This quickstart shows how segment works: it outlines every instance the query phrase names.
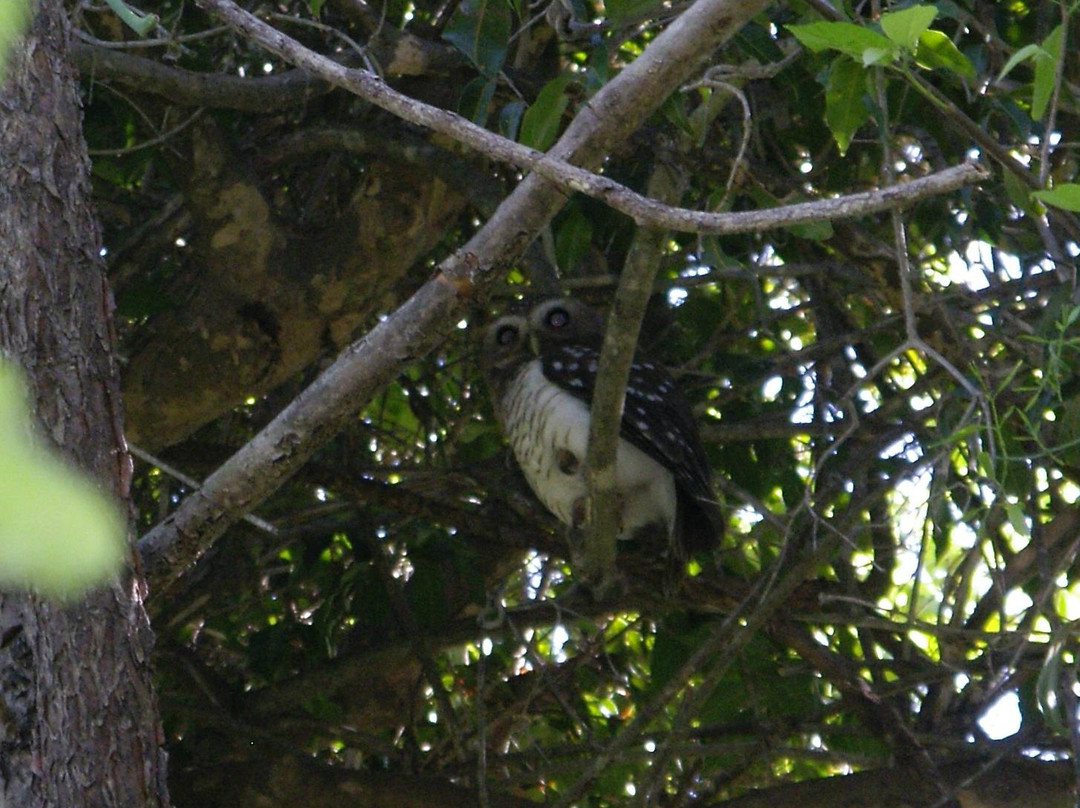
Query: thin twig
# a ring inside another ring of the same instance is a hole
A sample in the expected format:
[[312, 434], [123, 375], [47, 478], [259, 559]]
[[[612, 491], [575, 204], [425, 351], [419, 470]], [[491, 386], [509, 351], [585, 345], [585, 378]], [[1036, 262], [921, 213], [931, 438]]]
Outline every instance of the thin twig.
[[109, 149], [88, 149], [88, 155], [93, 156], [115, 156], [128, 154], [160, 145], [178, 134], [201, 117], [205, 110], [200, 108], [177, 125], [155, 137], [128, 147]]
[[[202, 487], [200, 482], [167, 463], [132, 444], [127, 445], [128, 452], [140, 460], [157, 468], [164, 473], [194, 490], [198, 490]], [[271, 523], [258, 517], [251, 513], [243, 515], [243, 520], [264, 532], [275, 537], [279, 535], [278, 529]]]

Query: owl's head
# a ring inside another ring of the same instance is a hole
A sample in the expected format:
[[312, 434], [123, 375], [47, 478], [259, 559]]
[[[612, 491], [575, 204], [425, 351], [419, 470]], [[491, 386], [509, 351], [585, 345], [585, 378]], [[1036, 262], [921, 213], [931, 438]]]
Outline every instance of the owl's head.
[[576, 299], [567, 297], [542, 299], [534, 304], [528, 314], [530, 339], [535, 353], [539, 354], [545, 344], [566, 343], [585, 344], [599, 349], [603, 334], [603, 323], [601, 317], [595, 311]]
[[602, 320], [596, 312], [581, 302], [569, 297], [556, 297], [522, 302], [493, 322], [485, 333], [482, 354], [482, 363], [486, 376], [497, 383], [506, 380], [525, 362], [542, 355], [545, 348], [559, 344], [582, 344], [599, 349], [602, 338]]

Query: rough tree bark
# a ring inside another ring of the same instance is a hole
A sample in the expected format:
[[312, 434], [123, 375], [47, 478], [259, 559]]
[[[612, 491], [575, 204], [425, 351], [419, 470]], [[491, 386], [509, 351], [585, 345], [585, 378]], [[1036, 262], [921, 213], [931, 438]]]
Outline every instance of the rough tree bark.
[[[0, 282], [0, 349], [25, 369], [42, 434], [67, 456], [121, 498], [126, 496], [131, 464], [124, 448], [110, 315], [111, 301], [99, 257], [100, 241], [89, 203], [88, 164], [74, 73], [66, 61], [69, 30], [60, 0], [39, 0], [37, 16], [22, 43], [15, 48], [0, 95], [0, 242], [3, 255]], [[66, 607], [32, 594], [3, 593], [0, 600], [0, 804], [12, 806], [168, 806], [164, 751], [149, 667], [151, 632], [142, 604], [142, 582], [130, 569], [115, 582]]]

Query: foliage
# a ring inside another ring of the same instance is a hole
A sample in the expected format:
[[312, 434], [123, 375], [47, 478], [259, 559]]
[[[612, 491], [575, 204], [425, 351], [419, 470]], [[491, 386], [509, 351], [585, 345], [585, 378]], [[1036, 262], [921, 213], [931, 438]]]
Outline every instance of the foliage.
[[9, 361], [0, 360], [0, 539], [0, 583], [5, 589], [30, 587], [59, 599], [73, 599], [114, 576], [123, 561], [126, 544], [126, 527], [115, 502], [95, 487], [94, 483], [56, 457], [34, 433], [21, 374]]
[[0, 4], [0, 80], [4, 79], [9, 50], [22, 34], [29, 22], [29, 18], [32, 10], [32, 4], [26, 0], [3, 0]]
[[[699, 416], [730, 527], [718, 555], [695, 558], [676, 592], [664, 561], [636, 547], [619, 548], [626, 588], [616, 604], [596, 604], [576, 591], [564, 538], [509, 468], [476, 368], [477, 336], [491, 313], [527, 291], [563, 286], [601, 307], [611, 299], [636, 228], [598, 200], [575, 195], [468, 319], [449, 324], [438, 352], [413, 362], [257, 513], [275, 529], [239, 523], [156, 610], [162, 700], [177, 804], [248, 804], [278, 787], [285, 760], [302, 760], [312, 795], [326, 774], [465, 785], [468, 793], [585, 805], [710, 804], [754, 788], [900, 763], [1075, 754], [1078, 468], [1077, 196], [1076, 18], [1068, 5], [978, 0], [888, 6], [875, 21], [861, 5], [824, 20], [825, 3], [778, 2], [717, 53], [700, 82], [679, 92], [603, 165], [604, 175], [640, 191], [659, 163], [686, 175], [685, 208], [744, 211], [883, 187], [979, 156], [991, 173], [982, 184], [890, 214], [728, 237], [670, 234], [642, 344], [673, 368]], [[109, 74], [85, 69], [88, 136], [127, 369], [128, 415], [136, 441], [161, 457], [138, 467], [134, 487], [139, 526], [148, 530], [195, 490], [170, 469], [205, 478], [306, 386], [331, 356], [409, 297], [439, 259], [458, 250], [520, 180], [517, 172], [396, 121], [344, 92], [315, 88], [292, 97], [290, 69], [190, 5], [166, 0], [155, 8], [168, 39], [129, 52], [209, 77], [197, 90], [164, 88], [141, 62]], [[391, 86], [543, 150], [603, 86], [644, 52], [678, 9], [652, 2], [522, 4], [491, 0], [362, 3], [252, 2], [251, 9], [315, 49], [381, 72]], [[236, 76], [281, 81], [259, 109], [213, 84]], [[106, 41], [129, 36], [105, 9], [82, 7], [75, 18], [85, 36]]]

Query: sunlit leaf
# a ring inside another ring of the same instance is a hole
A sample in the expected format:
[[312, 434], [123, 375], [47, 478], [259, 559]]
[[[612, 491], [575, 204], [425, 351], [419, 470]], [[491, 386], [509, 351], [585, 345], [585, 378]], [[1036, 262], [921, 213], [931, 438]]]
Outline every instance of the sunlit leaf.
[[929, 27], [937, 15], [937, 10], [934, 6], [926, 5], [915, 5], [898, 11], [882, 13], [879, 22], [885, 35], [894, 42], [907, 50], [912, 51], [916, 48], [920, 37]]
[[934, 30], [928, 30], [920, 34], [915, 55], [916, 64], [929, 69], [940, 68], [948, 70], [968, 79], [974, 79], [976, 75], [975, 69], [969, 59], [957, 49], [955, 45], [944, 33]]
[[878, 32], [849, 22], [818, 22], [804, 25], [790, 25], [785, 27], [806, 47], [815, 53], [830, 49], [836, 50], [860, 61], [864, 61], [864, 53], [869, 50], [879, 53], [892, 53], [895, 49], [894, 43]]
[[1051, 189], [1035, 191], [1030, 195], [1045, 204], [1073, 212], [1080, 212], [1080, 184], [1072, 183], [1062, 183]]
[[894, 48], [884, 48], [872, 47], [864, 50], [861, 55], [861, 61], [863, 66], [867, 67], [875, 65], [885, 65], [892, 61], [896, 52]]

